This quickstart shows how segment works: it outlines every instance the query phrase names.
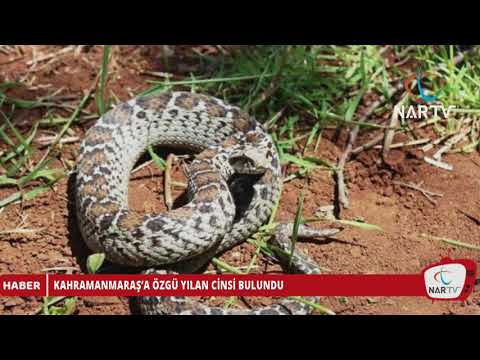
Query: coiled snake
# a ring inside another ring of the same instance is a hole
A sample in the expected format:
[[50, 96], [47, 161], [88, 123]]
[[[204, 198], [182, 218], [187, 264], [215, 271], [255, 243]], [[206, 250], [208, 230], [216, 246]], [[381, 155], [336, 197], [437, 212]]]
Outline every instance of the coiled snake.
[[[102, 116], [88, 131], [81, 145], [76, 171], [76, 209], [79, 228], [86, 243], [92, 251], [105, 253], [107, 259], [113, 263], [147, 269], [145, 273], [189, 273], [197, 271], [214, 256], [244, 241], [257, 231], [267, 221], [280, 194], [282, 179], [278, 154], [271, 139], [261, 124], [239, 109], [213, 97], [185, 92], [169, 92], [139, 97], [118, 105]], [[130, 173], [137, 161], [150, 145], [187, 149], [197, 154], [186, 170], [189, 182], [187, 192], [189, 201], [186, 205], [163, 214], [138, 214], [128, 209], [128, 186]], [[137, 299], [140, 312], [144, 314], [302, 314], [311, 312], [311, 307], [301, 302], [285, 300], [273, 306], [250, 310], [229, 310], [208, 306], [189, 298], [177, 297], [142, 297]], [[312, 260], [296, 251], [292, 259], [279, 253], [278, 257], [282, 264], [289, 263], [292, 271], [303, 273], [318, 273], [319, 269]], [[234, 198], [243, 196], [242, 182], [234, 179], [237, 174], [257, 176], [250, 201], [242, 207], [237, 205]], [[292, 225], [282, 224], [277, 227], [272, 240], [282, 250], [289, 251]], [[314, 230], [301, 224], [299, 231], [299, 237], [329, 236], [338, 233], [338, 229]]]

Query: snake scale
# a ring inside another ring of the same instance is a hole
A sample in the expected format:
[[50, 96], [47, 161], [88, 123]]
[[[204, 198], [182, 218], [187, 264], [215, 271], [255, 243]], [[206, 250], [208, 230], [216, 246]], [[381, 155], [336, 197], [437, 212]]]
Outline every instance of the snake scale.
[[[86, 244], [92, 251], [104, 253], [111, 263], [145, 269], [143, 273], [195, 273], [214, 256], [243, 242], [256, 232], [269, 218], [280, 195], [282, 180], [280, 162], [276, 148], [267, 132], [261, 124], [238, 108], [213, 97], [185, 92], [166, 92], [138, 97], [120, 104], [105, 114], [88, 130], [80, 148], [76, 170], [76, 214], [79, 227]], [[188, 180], [188, 204], [163, 214], [140, 214], [128, 209], [128, 186], [131, 171], [148, 146], [163, 146], [187, 150], [197, 155], [185, 170]], [[178, 297], [141, 297], [136, 299], [141, 314], [308, 314], [313, 309], [304, 302], [285, 300], [272, 306], [245, 310], [211, 307], [190, 298]], [[291, 271], [302, 273], [318, 273], [319, 269], [312, 260], [295, 250], [292, 260], [280, 252], [277, 257], [282, 264], [289, 263]], [[279, 248], [289, 252], [292, 224], [279, 224], [271, 241]], [[240, 207], [235, 200], [246, 193], [240, 176], [256, 176], [250, 201]], [[301, 224], [298, 237], [310, 238], [333, 235], [338, 229], [315, 230]]]

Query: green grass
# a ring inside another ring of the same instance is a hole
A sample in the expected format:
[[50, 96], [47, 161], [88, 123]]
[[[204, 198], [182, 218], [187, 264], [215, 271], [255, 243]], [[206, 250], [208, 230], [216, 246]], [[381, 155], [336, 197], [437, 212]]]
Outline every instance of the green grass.
[[[75, 297], [43, 297], [43, 303], [40, 309], [36, 311], [36, 314], [47, 315], [71, 315], [75, 312], [76, 308], [76, 304], [77, 298]], [[60, 303], [64, 303], [60, 306], [56, 305]]]
[[292, 261], [294, 257], [295, 249], [298, 238], [298, 233], [302, 220], [302, 215], [304, 200], [304, 194], [302, 191], [298, 200], [298, 204], [295, 217], [294, 219], [292, 236], [291, 237], [291, 242], [290, 255], [289, 253], [290, 259], [289, 266], [293, 265], [292, 264]]
[[[202, 70], [180, 81], [152, 81], [152, 87], [144, 93], [150, 93], [180, 88], [210, 94], [221, 98], [244, 109], [266, 124], [276, 144], [283, 165], [289, 165], [292, 170], [287, 180], [308, 177], [313, 170], [320, 169], [335, 172], [335, 165], [308, 152], [318, 150], [325, 129], [330, 127], [359, 125], [368, 130], [384, 129], [385, 125], [362, 121], [360, 109], [365, 94], [384, 95], [386, 100], [373, 115], [391, 112], [397, 99], [387, 96], [396, 82], [409, 74], [403, 68], [387, 63], [383, 54], [386, 48], [374, 45], [337, 46], [333, 45], [263, 45], [253, 46], [232, 56], [211, 56], [197, 55], [200, 69], [211, 69], [207, 72]], [[32, 158], [38, 158], [38, 150], [31, 146], [40, 126], [59, 130], [59, 139], [81, 118], [95, 118], [94, 114], [88, 116], [80, 112], [84, 98], [77, 109], [72, 109], [74, 116], [66, 118], [55, 113], [52, 100], [55, 93], [31, 101], [5, 95], [9, 89], [25, 86], [15, 82], [0, 83], [0, 101], [1, 109], [0, 138], [8, 149], [3, 149], [0, 158], [1, 171], [0, 186], [18, 186], [19, 192], [34, 181], [40, 181], [42, 185], [53, 185], [61, 171], [49, 168], [49, 154], [38, 164], [32, 166]], [[398, 55], [397, 63], [410, 59], [416, 60], [424, 71], [431, 75], [434, 88], [440, 99], [446, 105], [456, 105], [458, 109], [447, 123], [437, 123], [434, 128], [440, 137], [460, 131], [458, 117], [471, 116], [475, 118], [480, 111], [480, 98], [478, 92], [480, 81], [479, 57], [478, 52], [468, 56], [460, 66], [452, 64], [456, 54], [454, 46], [393, 46], [392, 50]], [[104, 45], [95, 97], [98, 113], [102, 114], [109, 109], [111, 103], [106, 91], [109, 63], [112, 56], [112, 45]], [[27, 132], [23, 133], [16, 128], [10, 118], [19, 109], [29, 109], [48, 108], [47, 116], [37, 120]], [[469, 152], [477, 150], [480, 142], [477, 134], [471, 133], [467, 144], [456, 151]], [[151, 155], [161, 167], [162, 161], [151, 151]], [[0, 199], [0, 204], [10, 203], [4, 199]], [[408, 132], [407, 127], [400, 130]]]
[[[54, 160], [57, 146], [62, 138], [68, 131], [88, 99], [90, 95], [86, 95], [80, 102], [80, 104], [70, 117], [59, 130], [55, 139], [48, 149], [41, 157], [39, 161], [33, 165], [29, 165], [33, 157], [39, 150], [31, 146], [32, 141], [38, 128], [39, 122], [34, 123], [31, 132], [27, 136], [23, 136], [5, 113], [1, 112], [5, 122], [0, 128], [0, 136], [9, 147], [8, 151], [0, 156], [0, 163], [5, 174], [0, 176], [0, 186], [16, 187], [18, 191], [4, 198], [0, 198], [0, 209], [12, 203], [20, 200], [25, 201], [29, 201], [41, 194], [49, 190], [52, 186], [66, 175], [64, 168], [50, 168], [50, 163]], [[8, 135], [7, 126], [11, 133], [14, 137]]]
[[106, 97], [105, 92], [105, 88], [108, 75], [108, 66], [110, 59], [111, 49], [112, 45], [103, 45], [103, 52], [102, 63], [99, 75], [99, 87], [95, 98], [99, 115], [103, 115], [110, 107], [110, 100], [104, 98]]

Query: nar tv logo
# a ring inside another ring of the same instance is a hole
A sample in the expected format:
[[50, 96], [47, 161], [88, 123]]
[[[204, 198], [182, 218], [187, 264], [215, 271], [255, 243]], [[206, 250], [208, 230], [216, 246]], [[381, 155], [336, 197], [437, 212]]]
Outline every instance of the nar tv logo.
[[414, 104], [407, 106], [399, 104], [395, 105], [394, 112], [403, 120], [409, 119], [418, 120], [423, 119], [425, 120], [432, 116], [448, 119], [452, 111], [455, 111], [456, 106], [452, 105], [448, 106], [444, 106], [441, 101], [441, 96], [438, 89], [433, 89], [435, 81], [435, 75], [427, 73], [423, 74], [420, 70], [416, 73], [411, 75], [404, 79], [403, 84], [404, 88], [410, 99]]
[[453, 260], [446, 258], [439, 263], [431, 265], [423, 271], [423, 275], [427, 297], [433, 300], [464, 300], [471, 294], [475, 282], [476, 270], [476, 264], [470, 260]]
[[440, 265], [429, 269], [425, 272], [424, 276], [427, 292], [430, 297], [440, 299], [454, 299], [459, 297], [464, 286], [466, 278], [466, 268], [461, 264], [448, 264], [444, 265]]

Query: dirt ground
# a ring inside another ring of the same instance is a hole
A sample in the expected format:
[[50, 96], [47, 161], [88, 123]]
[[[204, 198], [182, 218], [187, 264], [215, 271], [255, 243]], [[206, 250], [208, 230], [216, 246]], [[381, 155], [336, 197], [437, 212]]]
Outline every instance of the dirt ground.
[[[317, 243], [299, 243], [299, 247], [332, 273], [356, 274], [360, 273], [395, 274], [420, 272], [423, 267], [447, 255], [453, 258], [468, 258], [480, 262], [480, 252], [450, 246], [420, 234], [450, 238], [480, 246], [480, 226], [464, 213], [480, 219], [480, 200], [477, 195], [480, 187], [480, 154], [448, 155], [444, 160], [454, 166], [454, 171], [446, 171], [427, 165], [415, 151], [393, 150], [385, 165], [378, 165], [379, 150], [369, 150], [347, 164], [346, 174], [351, 204], [350, 209], [341, 211], [344, 219], [360, 219], [379, 226], [385, 231], [377, 232], [348, 227], [333, 239]], [[88, 251], [79, 235], [71, 205], [71, 185], [66, 177], [51, 190], [25, 204], [12, 204], [0, 211], [0, 230], [14, 229], [20, 226], [37, 230], [31, 234], [8, 234], [0, 238], [0, 273], [40, 273], [48, 268], [71, 267], [82, 272]], [[56, 96], [63, 97], [62, 103], [79, 99], [84, 91], [93, 85], [101, 60], [101, 47], [95, 46], [65, 53], [51, 60], [39, 61], [41, 56], [64, 48], [59, 46], [24, 47], [23, 54], [0, 54], [0, 82], [21, 80], [30, 86], [9, 90], [9, 95], [25, 99], [33, 99], [63, 88]], [[150, 86], [146, 80], [159, 79], [148, 72], [169, 72], [179, 76], [189, 72], [194, 64], [189, 60], [190, 47], [178, 47], [166, 65], [161, 46], [123, 46], [115, 50], [112, 78], [107, 87], [119, 100], [125, 100]], [[480, 290], [478, 284], [466, 302], [433, 302], [423, 298], [403, 297], [390, 298], [340, 297], [324, 298], [322, 304], [339, 314], [480, 314]], [[324, 170], [314, 170], [307, 180], [297, 179], [285, 184], [277, 220], [293, 221], [299, 193], [303, 191], [305, 195], [304, 217], [313, 216], [319, 207], [332, 204], [334, 200], [334, 182], [330, 173]], [[130, 206], [139, 211], [164, 211], [162, 173], [150, 164], [132, 176], [130, 186]], [[131, 314], [127, 298], [80, 298], [77, 302], [77, 314]], [[0, 298], [0, 314], [34, 314], [42, 303], [40, 298]], [[336, 162], [345, 144], [346, 134], [327, 133], [314, 156]], [[227, 252], [221, 259], [235, 266], [246, 266], [255, 250], [251, 244], [244, 244]], [[26, 132], [33, 121], [45, 115], [46, 108], [16, 110], [12, 118], [16, 125]], [[434, 205], [419, 192], [397, 185], [393, 181], [421, 183], [424, 189], [443, 194]], [[79, 145], [77, 141], [64, 146], [53, 168], [75, 160]], [[261, 257], [255, 272], [275, 271], [279, 269]], [[81, 140], [93, 119], [73, 127], [74, 135]], [[249, 305], [269, 304], [272, 298], [249, 298], [238, 302]], [[17, 190], [13, 188], [0, 188], [0, 200]], [[197, 51], [209, 52], [216, 48], [197, 46]], [[85, 110], [94, 113], [95, 105], [93, 100]], [[51, 135], [48, 129], [39, 129], [39, 135]], [[46, 150], [37, 144], [39, 158]], [[365, 134], [358, 141], [359, 145], [371, 135]], [[59, 108], [54, 113], [67, 115], [66, 111]], [[222, 299], [210, 299], [212, 304], [220, 304]], [[178, 170], [173, 177], [180, 178], [181, 174]]]

